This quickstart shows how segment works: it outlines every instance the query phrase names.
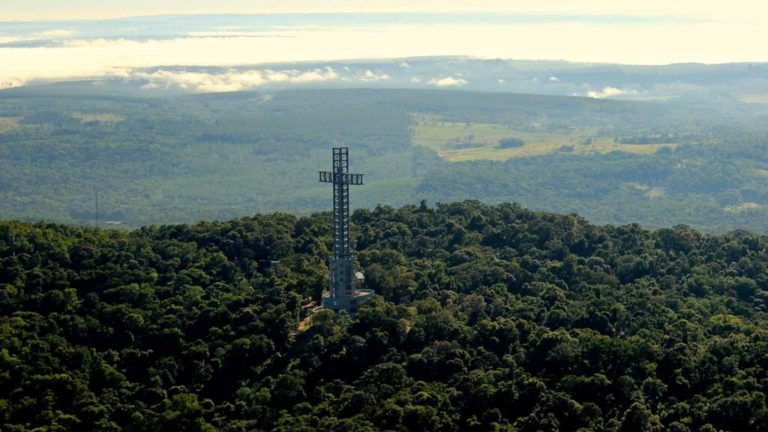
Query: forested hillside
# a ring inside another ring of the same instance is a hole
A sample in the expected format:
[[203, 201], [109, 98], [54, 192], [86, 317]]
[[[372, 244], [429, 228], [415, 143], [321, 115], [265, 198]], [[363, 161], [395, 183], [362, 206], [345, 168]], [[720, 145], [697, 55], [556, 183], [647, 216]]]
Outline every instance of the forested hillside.
[[768, 105], [735, 101], [708, 103], [697, 101], [640, 102], [557, 96], [483, 93], [469, 91], [370, 89], [297, 90], [149, 97], [145, 93], [116, 89], [104, 82], [83, 82], [0, 91], [0, 219], [43, 220], [94, 226], [97, 222], [127, 228], [160, 223], [191, 223], [202, 220], [225, 220], [250, 214], [283, 211], [305, 214], [329, 208], [330, 201], [328, 185], [317, 184], [316, 172], [330, 167], [330, 147], [349, 146], [353, 171], [366, 173], [366, 191], [353, 199], [354, 204], [368, 209], [380, 203], [397, 206], [427, 199], [432, 203], [479, 199], [488, 203], [517, 202], [529, 208], [563, 213], [576, 212], [597, 223], [640, 223], [646, 227], [670, 226], [682, 223], [720, 233], [737, 227], [768, 234]]
[[595, 226], [574, 215], [556, 216], [506, 204], [491, 207], [475, 202], [355, 211], [353, 235], [367, 286], [380, 294], [354, 317], [317, 313], [309, 330], [297, 332], [297, 323], [307, 314], [302, 306], [322, 292], [330, 245], [330, 214], [323, 213], [305, 217], [277, 214], [190, 225], [152, 226], [132, 231], [114, 231], [46, 224], [0, 222], [0, 428], [4, 431], [312, 431], [462, 431], [589, 431], [768, 431], [768, 314], [768, 238], [743, 232], [713, 237], [682, 226], [647, 232], [636, 225]]

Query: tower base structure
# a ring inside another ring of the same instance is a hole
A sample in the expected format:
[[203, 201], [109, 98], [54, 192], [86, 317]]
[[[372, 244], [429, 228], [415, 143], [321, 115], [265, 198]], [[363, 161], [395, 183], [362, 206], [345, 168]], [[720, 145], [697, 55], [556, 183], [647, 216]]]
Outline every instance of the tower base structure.
[[337, 312], [341, 310], [345, 310], [351, 314], [356, 314], [359, 306], [373, 297], [375, 291], [366, 289], [360, 289], [355, 292], [353, 296], [335, 297], [331, 297], [331, 292], [325, 292], [323, 296], [323, 307]]
[[352, 314], [356, 313], [358, 306], [373, 297], [374, 291], [360, 288], [364, 285], [364, 277], [363, 273], [359, 271], [355, 271], [355, 262], [354, 255], [344, 257], [332, 257], [329, 261], [329, 291], [325, 292], [323, 298], [323, 307], [337, 312], [341, 310], [345, 310]]

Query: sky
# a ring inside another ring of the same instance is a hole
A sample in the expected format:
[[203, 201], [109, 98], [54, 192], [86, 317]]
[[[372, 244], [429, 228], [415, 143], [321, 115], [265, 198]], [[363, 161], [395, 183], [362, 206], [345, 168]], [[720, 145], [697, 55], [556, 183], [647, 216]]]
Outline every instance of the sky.
[[443, 13], [476, 11], [518, 13], [537, 13], [670, 16], [689, 18], [715, 18], [727, 20], [760, 22], [765, 19], [764, 8], [759, 0], [733, 0], [726, 2], [695, 0], [499, 0], [391, 0], [385, 1], [351, 0], [229, 0], [225, 2], [206, 0], [136, 0], [126, 1], [104, 0], [29, 0], [23, 1], [7, 0], [0, 3], [0, 20], [73, 19], [110, 18], [143, 15], [170, 14], [247, 13], [323, 12], [328, 13], [367, 12], [420, 12]]
[[[0, 0], [0, 88], [38, 81], [133, 75], [146, 68], [169, 66], [232, 66], [285, 62], [399, 58], [418, 56], [466, 55], [481, 58], [525, 59], [634, 64], [768, 62], [768, 6], [757, 0], [732, 0], [725, 2], [698, 0], [455, 0], [385, 1], [351, 0], [233, 0], [225, 2], [205, 0], [67, 0]], [[328, 79], [328, 71], [319, 70], [314, 76], [319, 80]], [[289, 69], [283, 79], [295, 79]]]

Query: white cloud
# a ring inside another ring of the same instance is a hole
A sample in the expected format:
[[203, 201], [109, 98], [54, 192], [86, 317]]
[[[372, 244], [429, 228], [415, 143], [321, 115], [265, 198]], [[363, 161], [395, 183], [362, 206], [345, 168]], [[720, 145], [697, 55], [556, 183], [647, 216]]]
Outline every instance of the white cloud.
[[403, 68], [410, 69], [411, 67], [411, 65], [407, 62], [402, 62], [401, 64], [400, 62], [400, 67]]
[[75, 32], [71, 30], [61, 29], [55, 29], [43, 31], [33, 35], [33, 38], [43, 39], [48, 38], [60, 38], [74, 36]]
[[560, 82], [560, 79], [558, 77], [554, 76], [550, 76], [548, 79], [548, 81], [553, 82]]
[[608, 98], [618, 96], [627, 93], [627, 91], [619, 88], [607, 86], [600, 91], [587, 91], [587, 97], [594, 98]]
[[[659, 64], [675, 62], [693, 62], [768, 61], [768, 54], [762, 41], [768, 40], [768, 26], [746, 26], [736, 23], [703, 23], [654, 26], [621, 26], [574, 24], [538, 24], [500, 25], [425, 26], [405, 25], [373, 26], [364, 29], [344, 26], [298, 30], [275, 31], [280, 34], [261, 37], [186, 37], [158, 40], [70, 39], [65, 38], [64, 45], [37, 47], [0, 47], [0, 81], [30, 81], [111, 76], [116, 70], [176, 66], [212, 66], [225, 67], [303, 61], [323, 62], [346, 59], [377, 59], [431, 56], [468, 55], [480, 58], [563, 60], [582, 62], [605, 62], [643, 64]], [[509, 40], [525, 40], [531, 43], [512, 45], [498, 42]], [[6, 40], [15, 36], [5, 35]]]
[[77, 33], [71, 30], [61, 29], [53, 29], [24, 35], [12, 36], [4, 35], [0, 34], [0, 44], [14, 43], [19, 42], [29, 42], [53, 39], [67, 38], [72, 36]]
[[428, 81], [428, 84], [431, 85], [441, 87], [448, 87], [463, 86], [467, 84], [466, 80], [460, 78], [456, 78], [452, 76], [446, 76], [448, 77], [437, 78], [433, 78]]
[[417, 77], [412, 77], [410, 80], [411, 83], [419, 83], [421, 82], [421, 78]]
[[506, 82], [506, 80], [504, 79], [497, 79], [497, 82], [500, 84], [505, 84]]
[[646, 0], [639, 2], [608, 0], [584, 0], [577, 2], [570, 0], [512, 1], [506, 0], [424, 0], [416, 2], [411, 0], [367, 1], [355, 0], [258, 0], [229, 0], [225, 2], [209, 0], [134, 0], [127, 2], [84, 0], [37, 0], [24, 2], [8, 0], [0, 3], [0, 17], [10, 20], [47, 19], [83, 19], [157, 14], [202, 13], [222, 14], [231, 13], [275, 13], [406, 12], [450, 13], [473, 12], [486, 12], [520, 14], [601, 14], [609, 16], [624, 15], [648, 15], [662, 17], [702, 17], [744, 22], [765, 22], [764, 7], [754, 0], [733, 0], [726, 2], [691, 0]]
[[339, 79], [339, 76], [334, 69], [330, 67], [327, 67], [323, 69], [315, 69], [311, 71], [301, 73], [290, 78], [289, 81], [296, 83], [316, 81], [329, 81]]
[[24, 84], [25, 83], [19, 80], [8, 80], [6, 81], [0, 81], [0, 89], [2, 89], [20, 86]]
[[130, 72], [127, 77], [134, 79], [142, 79], [150, 82], [141, 87], [148, 90], [159, 88], [172, 88], [195, 92], [222, 92], [246, 90], [272, 84], [301, 84], [341, 80], [345, 81], [356, 80], [366, 82], [388, 80], [392, 78], [386, 73], [377, 73], [371, 70], [367, 70], [362, 74], [355, 76], [343, 76], [331, 67], [326, 67], [303, 71], [295, 69], [278, 70], [268, 69], [251, 69], [245, 70], [233, 69], [218, 73], [180, 70], [170, 70], [162, 69], [151, 72], [140, 70]]
[[219, 73], [159, 70], [154, 72], [138, 71], [131, 73], [130, 77], [136, 79], [142, 79], [150, 81], [141, 88], [149, 90], [155, 89], [160, 87], [180, 89], [193, 92], [220, 92], [239, 91], [257, 88], [264, 85], [273, 84], [289, 83], [296, 84], [327, 81], [339, 79], [338, 73], [331, 67], [306, 71], [290, 70], [277, 71], [268, 69], [262, 70], [257, 69], [240, 71], [231, 70]]
[[42, 47], [41, 49], [51, 50], [49, 51], [68, 49], [90, 49], [94, 50], [99, 49], [135, 49], [144, 46], [146, 47], [158, 41], [152, 40], [145, 41], [122, 39], [94, 38], [92, 39], [72, 39], [63, 41], [59, 47]]
[[363, 81], [373, 81], [388, 80], [391, 78], [388, 74], [384, 73], [376, 73], [370, 70], [366, 70], [365, 73], [359, 78]]
[[279, 32], [248, 31], [234, 31], [228, 30], [224, 31], [220, 30], [214, 31], [197, 31], [186, 33], [190, 37], [206, 38], [211, 37], [224, 37], [222, 38], [231, 37], [289, 37], [289, 36]]

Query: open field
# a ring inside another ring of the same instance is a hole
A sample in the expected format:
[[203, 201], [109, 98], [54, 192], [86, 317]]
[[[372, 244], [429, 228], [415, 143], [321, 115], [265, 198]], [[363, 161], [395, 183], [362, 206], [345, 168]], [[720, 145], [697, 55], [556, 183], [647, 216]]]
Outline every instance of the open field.
[[740, 97], [741, 102], [752, 104], [768, 104], [768, 93], [755, 93], [753, 94], [747, 94]]
[[0, 117], [0, 132], [3, 132], [9, 130], [14, 127], [18, 125], [20, 118], [16, 117]]
[[94, 113], [82, 113], [76, 112], [71, 114], [71, 116], [81, 121], [81, 123], [118, 123], [124, 121], [125, 117], [120, 115], [105, 113], [98, 114]]
[[[677, 145], [673, 143], [628, 144], [616, 143], [614, 137], [600, 136], [593, 127], [571, 128], [566, 131], [549, 132], [545, 131], [527, 131], [517, 130], [501, 124], [479, 123], [461, 123], [444, 121], [437, 117], [419, 114], [414, 114], [411, 128], [412, 144], [434, 149], [442, 159], [452, 162], [457, 162], [473, 160], [506, 160], [511, 158], [544, 155], [560, 151], [581, 154], [609, 153], [615, 151], [621, 151], [636, 154], [652, 154], [664, 147], [673, 148]], [[513, 148], [499, 148], [499, 141], [511, 138], [521, 139], [526, 144]]]
[[644, 193], [645, 197], [650, 198], [655, 198], [663, 196], [666, 192], [664, 188], [651, 186], [641, 183], [635, 182], [631, 182], [626, 185], [636, 190]]

